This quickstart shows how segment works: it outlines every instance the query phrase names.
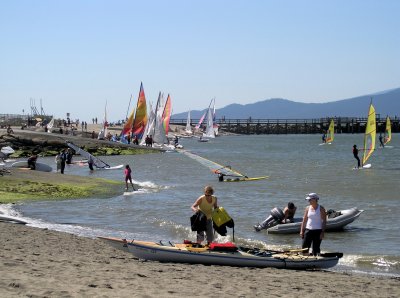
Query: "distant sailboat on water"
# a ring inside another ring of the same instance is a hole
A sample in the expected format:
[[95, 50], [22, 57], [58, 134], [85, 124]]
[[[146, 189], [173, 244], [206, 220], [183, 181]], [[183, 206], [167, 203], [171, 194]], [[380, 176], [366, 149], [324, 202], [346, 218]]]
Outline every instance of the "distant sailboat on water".
[[386, 121], [385, 134], [384, 141], [384, 145], [388, 144], [391, 140], [392, 136], [391, 131], [391, 122], [389, 116], [387, 116]]
[[194, 134], [193, 133], [191, 126], [191, 112], [189, 109], [188, 114], [185, 130], [185, 133], [190, 135]]

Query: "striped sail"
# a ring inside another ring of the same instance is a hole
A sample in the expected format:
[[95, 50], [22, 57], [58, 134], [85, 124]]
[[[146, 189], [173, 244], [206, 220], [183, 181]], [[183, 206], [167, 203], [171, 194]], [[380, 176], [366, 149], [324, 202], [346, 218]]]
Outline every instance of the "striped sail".
[[163, 113], [162, 117], [163, 121], [163, 125], [166, 135], [168, 135], [170, 118], [171, 116], [171, 105], [172, 107], [170, 95], [168, 93], [167, 99], [165, 104]]
[[376, 118], [375, 109], [371, 102], [369, 109], [368, 117], [367, 121], [365, 134], [364, 137], [364, 149], [363, 160], [363, 164], [364, 166], [366, 162], [370, 157], [375, 150], [376, 128]]
[[147, 111], [146, 100], [144, 91], [142, 82], [141, 84], [138, 98], [135, 117], [132, 126], [132, 133], [138, 137], [138, 138], [142, 138], [147, 122]]
[[334, 121], [332, 118], [328, 129], [327, 134], [326, 142], [328, 143], [333, 142], [334, 138], [334, 130], [335, 126]]
[[389, 116], [387, 116], [386, 121], [386, 125], [384, 141], [384, 145], [385, 145], [391, 141], [391, 122]]

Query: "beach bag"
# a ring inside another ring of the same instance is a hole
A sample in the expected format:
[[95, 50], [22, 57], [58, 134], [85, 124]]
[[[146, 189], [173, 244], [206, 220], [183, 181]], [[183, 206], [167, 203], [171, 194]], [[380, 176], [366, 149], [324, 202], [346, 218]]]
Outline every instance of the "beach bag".
[[219, 207], [215, 209], [214, 208], [212, 215], [212, 219], [214, 223], [217, 227], [219, 227], [224, 224], [232, 220], [228, 213], [226, 211], [223, 207]]
[[226, 211], [223, 207], [219, 207], [215, 209], [214, 210], [212, 216], [213, 223], [213, 227], [216, 232], [222, 236], [226, 236], [227, 234], [227, 230], [226, 228], [228, 227], [233, 229], [233, 235], [232, 239], [234, 240], [234, 222], [233, 220]]

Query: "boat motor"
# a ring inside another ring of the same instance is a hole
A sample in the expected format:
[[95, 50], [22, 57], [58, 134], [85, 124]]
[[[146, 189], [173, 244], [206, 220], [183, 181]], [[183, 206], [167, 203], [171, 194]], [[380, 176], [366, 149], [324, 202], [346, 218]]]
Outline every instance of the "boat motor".
[[257, 232], [263, 229], [266, 229], [275, 225], [279, 223], [283, 220], [284, 216], [284, 215], [283, 211], [279, 208], [275, 207], [270, 211], [270, 215], [260, 224], [254, 226]]

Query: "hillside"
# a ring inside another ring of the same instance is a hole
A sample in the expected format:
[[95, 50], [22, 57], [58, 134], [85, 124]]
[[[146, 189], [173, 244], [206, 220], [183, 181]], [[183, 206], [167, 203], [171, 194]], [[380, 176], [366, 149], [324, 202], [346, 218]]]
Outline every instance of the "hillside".
[[[368, 112], [368, 106], [372, 98], [378, 116], [383, 117], [388, 115], [391, 117], [400, 116], [400, 88], [389, 90], [342, 100], [334, 101], [326, 103], [303, 103], [282, 99], [275, 98], [244, 105], [238, 104], [232, 104], [216, 110], [217, 118], [238, 119], [245, 119], [249, 117], [257, 119], [304, 119], [330, 117], [334, 116], [341, 117], [365, 117]], [[191, 111], [191, 115], [192, 119], [199, 119], [205, 110], [201, 111]], [[172, 119], [184, 119], [188, 116], [186, 112], [172, 115]]]

